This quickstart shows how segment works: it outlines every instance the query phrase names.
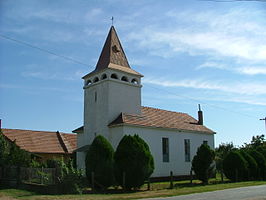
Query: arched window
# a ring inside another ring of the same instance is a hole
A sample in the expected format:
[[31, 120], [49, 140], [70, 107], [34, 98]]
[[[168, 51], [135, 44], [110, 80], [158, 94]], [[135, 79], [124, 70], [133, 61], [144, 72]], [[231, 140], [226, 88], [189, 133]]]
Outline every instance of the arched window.
[[96, 76], [93, 80], [94, 83], [98, 82], [99, 80], [98, 76], [97, 78]]
[[138, 84], [138, 81], [136, 79], [132, 79], [131, 82], [131, 83], [136, 84]]
[[120, 79], [123, 81], [128, 82], [128, 78], [125, 76], [124, 76]]
[[119, 79], [118, 78], [116, 74], [112, 74], [111, 77], [111, 78], [115, 79]]
[[90, 85], [92, 84], [91, 80], [88, 80], [85, 82], [85, 86]]
[[107, 76], [108, 75], [104, 74], [101, 76], [101, 80], [103, 80], [107, 78]]

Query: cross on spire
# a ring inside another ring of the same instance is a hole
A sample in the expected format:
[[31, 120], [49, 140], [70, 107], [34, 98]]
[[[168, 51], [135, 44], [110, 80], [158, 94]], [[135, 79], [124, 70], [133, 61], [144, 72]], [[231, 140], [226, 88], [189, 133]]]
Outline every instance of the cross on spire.
[[113, 25], [114, 19], [113, 15], [111, 19], [112, 23], [112, 27]]

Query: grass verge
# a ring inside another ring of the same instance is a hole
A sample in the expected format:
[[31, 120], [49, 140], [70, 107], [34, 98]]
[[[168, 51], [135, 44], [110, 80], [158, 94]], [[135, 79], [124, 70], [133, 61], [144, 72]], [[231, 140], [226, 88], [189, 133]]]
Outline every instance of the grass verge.
[[165, 186], [169, 185], [169, 183], [156, 183], [152, 184], [152, 190], [148, 191], [142, 190], [135, 192], [124, 193], [116, 194], [112, 193], [102, 194], [93, 194], [71, 195], [41, 195], [31, 192], [23, 190], [13, 189], [4, 189], [0, 190], [0, 199], [3, 200], [29, 199], [32, 200], [55, 200], [53, 199], [60, 200], [91, 200], [111, 200], [132, 199], [149, 198], [156, 197], [160, 197], [175, 196], [187, 194], [206, 192], [226, 189], [250, 186], [261, 185], [266, 184], [266, 181], [248, 181], [250, 182], [227, 183], [212, 184], [204, 186], [197, 183], [190, 185], [188, 183], [180, 182], [175, 182], [175, 189], [159, 189], [158, 185]]

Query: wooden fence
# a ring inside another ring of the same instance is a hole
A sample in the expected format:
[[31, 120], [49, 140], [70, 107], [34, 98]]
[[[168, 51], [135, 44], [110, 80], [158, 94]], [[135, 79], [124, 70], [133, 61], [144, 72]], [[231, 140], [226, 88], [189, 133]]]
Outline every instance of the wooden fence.
[[29, 168], [14, 166], [7, 166], [9, 167], [4, 167], [0, 168], [0, 184], [4, 185], [5, 186], [17, 186], [21, 184], [22, 183], [32, 183], [44, 185], [51, 185], [56, 184], [57, 178], [57, 172], [56, 168]]

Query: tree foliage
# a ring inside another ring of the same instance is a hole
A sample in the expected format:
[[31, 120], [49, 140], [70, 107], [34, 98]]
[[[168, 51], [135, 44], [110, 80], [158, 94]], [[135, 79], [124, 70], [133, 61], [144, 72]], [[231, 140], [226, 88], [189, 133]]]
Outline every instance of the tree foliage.
[[[130, 135], [125, 135], [120, 142], [115, 153], [115, 175], [117, 183], [126, 189], [129, 190], [133, 188], [137, 188], [144, 184], [144, 181], [148, 179], [153, 172], [154, 168], [154, 161], [148, 146], [146, 142], [137, 135], [132, 136]], [[123, 177], [125, 182], [123, 184]]]
[[225, 158], [223, 163], [223, 167], [224, 173], [228, 179], [232, 180], [233, 181], [244, 180], [245, 178], [245, 173], [247, 172], [248, 168], [248, 163], [238, 151], [231, 151]]
[[219, 145], [219, 147], [215, 149], [215, 155], [216, 169], [221, 172], [223, 168], [223, 161], [228, 154], [233, 150], [235, 150], [235, 148], [233, 144], [234, 143], [223, 143]]
[[215, 155], [214, 151], [207, 145], [206, 144], [202, 144], [198, 149], [196, 154], [193, 159], [192, 164], [192, 168], [194, 171], [198, 179], [202, 181], [203, 183], [207, 184], [210, 175], [213, 171], [214, 167], [213, 163]]
[[250, 155], [254, 158], [258, 166], [257, 178], [264, 178], [265, 180], [266, 173], [265, 175], [266, 169], [266, 161], [263, 155], [259, 152], [254, 149], [248, 151]]
[[62, 159], [60, 160], [55, 160], [56, 164], [56, 168], [60, 171], [60, 176], [59, 174], [57, 185], [56, 183], [57, 191], [60, 194], [81, 194], [82, 192], [82, 175], [81, 171], [75, 168], [74, 168], [72, 159], [66, 162]]
[[10, 165], [27, 167], [30, 165], [31, 161], [31, 154], [22, 149], [17, 145], [16, 146], [16, 141], [7, 141], [2, 132], [0, 132], [0, 166], [10, 166]]
[[8, 155], [8, 144], [1, 131], [0, 129], [0, 167], [5, 165], [6, 161], [7, 163]]
[[240, 151], [240, 152], [243, 157], [247, 162], [247, 171], [244, 175], [244, 179], [247, 180], [253, 179], [257, 178], [257, 174], [258, 166], [256, 160], [249, 154], [247, 150], [243, 149], [241, 150]]
[[92, 172], [94, 173], [94, 177], [95, 183], [96, 188], [106, 188], [110, 186], [114, 183], [113, 167], [114, 161], [114, 151], [111, 145], [103, 136], [99, 135], [93, 140], [93, 141], [87, 153], [86, 158], [86, 175], [90, 183], [92, 179]]

